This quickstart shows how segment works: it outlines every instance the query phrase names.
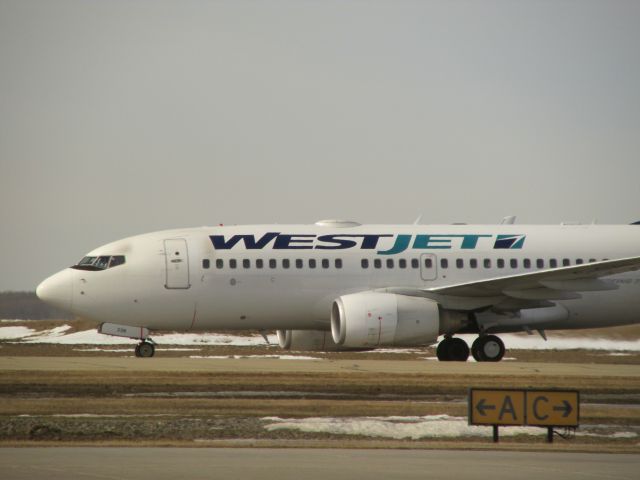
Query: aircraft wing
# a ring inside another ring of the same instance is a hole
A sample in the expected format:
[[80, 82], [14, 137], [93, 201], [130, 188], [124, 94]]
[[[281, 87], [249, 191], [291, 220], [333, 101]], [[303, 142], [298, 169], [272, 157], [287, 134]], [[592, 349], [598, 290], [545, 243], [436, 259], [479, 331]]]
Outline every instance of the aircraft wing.
[[580, 292], [611, 290], [619, 288], [617, 284], [602, 278], [611, 275], [640, 270], [640, 256], [626, 258], [537, 271], [445, 286], [423, 289], [396, 287], [381, 289], [382, 291], [413, 296], [423, 296], [437, 301], [447, 308], [462, 310], [472, 310], [496, 305], [503, 310], [514, 310], [550, 306], [552, 300], [565, 300], [581, 298]]

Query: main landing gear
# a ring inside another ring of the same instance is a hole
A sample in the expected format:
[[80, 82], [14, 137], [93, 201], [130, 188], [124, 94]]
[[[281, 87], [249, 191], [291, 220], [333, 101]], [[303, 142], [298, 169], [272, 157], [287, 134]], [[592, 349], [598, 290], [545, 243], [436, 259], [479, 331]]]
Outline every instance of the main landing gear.
[[[471, 349], [471, 354], [476, 361], [481, 362], [496, 362], [501, 360], [505, 353], [505, 348], [504, 344], [500, 338], [494, 335], [484, 335], [477, 338], [473, 343]], [[465, 341], [459, 338], [455, 338], [447, 336], [438, 344], [437, 351], [437, 358], [441, 361], [458, 361], [462, 362], [467, 361], [470, 353], [470, 349]]]
[[149, 358], [154, 356], [155, 351], [155, 347], [153, 342], [149, 337], [138, 344], [135, 349], [135, 356], [142, 358]]
[[486, 335], [478, 337], [473, 343], [471, 350], [474, 359], [479, 362], [497, 362], [501, 360], [505, 353], [505, 347], [503, 341], [498, 337], [494, 335]]

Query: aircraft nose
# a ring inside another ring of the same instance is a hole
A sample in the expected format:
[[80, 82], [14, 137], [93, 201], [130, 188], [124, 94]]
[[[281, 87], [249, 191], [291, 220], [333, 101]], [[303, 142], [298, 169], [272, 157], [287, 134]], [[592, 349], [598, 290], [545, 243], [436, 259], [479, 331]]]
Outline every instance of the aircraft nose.
[[69, 270], [63, 270], [46, 279], [37, 287], [36, 292], [37, 297], [49, 304], [65, 310], [71, 310], [73, 285], [72, 274]]

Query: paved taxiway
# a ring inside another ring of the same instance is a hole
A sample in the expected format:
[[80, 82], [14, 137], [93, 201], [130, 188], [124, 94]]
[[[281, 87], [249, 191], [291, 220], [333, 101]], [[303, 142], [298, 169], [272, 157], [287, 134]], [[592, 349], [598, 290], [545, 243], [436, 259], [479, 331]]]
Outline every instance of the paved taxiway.
[[640, 368], [636, 365], [508, 362], [491, 363], [457, 362], [355, 360], [282, 360], [266, 358], [218, 359], [208, 358], [152, 358], [148, 359], [111, 357], [0, 357], [0, 371], [113, 371], [200, 372], [274, 373], [303, 372], [320, 373], [353, 372], [399, 374], [480, 375], [543, 375], [547, 377], [579, 376], [592, 377], [617, 377], [640, 378]]
[[432, 478], [473, 479], [477, 478], [535, 480], [542, 478], [636, 480], [640, 464], [640, 455], [609, 455], [547, 452], [445, 451], [439, 450], [371, 450], [298, 449], [122, 448], [0, 448], [0, 471], [4, 480], [65, 479], [113, 479], [132, 478], [144, 480], [158, 480], [171, 478], [210, 479], [315, 480], [364, 478], [371, 479], [416, 479]]

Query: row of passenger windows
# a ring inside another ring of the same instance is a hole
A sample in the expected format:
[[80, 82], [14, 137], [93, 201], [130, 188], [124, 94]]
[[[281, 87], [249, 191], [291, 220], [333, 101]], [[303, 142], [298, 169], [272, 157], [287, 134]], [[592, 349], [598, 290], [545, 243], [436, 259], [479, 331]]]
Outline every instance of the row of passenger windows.
[[[372, 261], [368, 259], [361, 259], [361, 269], [368, 269], [372, 265], [376, 270], [384, 266], [389, 269], [395, 268], [396, 264], [401, 269], [418, 269], [420, 265], [418, 258], [408, 259], [398, 259], [388, 258], [384, 260], [377, 258]], [[255, 259], [254, 263], [255, 269], [264, 269], [266, 264], [271, 269], [278, 269], [278, 261], [283, 269], [289, 269], [293, 265], [298, 269], [304, 268], [304, 259], [283, 259], [279, 261], [275, 259]], [[473, 270], [481, 266], [486, 269], [492, 268], [494, 264], [491, 258], [466, 260], [458, 258], [455, 262], [455, 267], [462, 270], [466, 265]], [[570, 258], [557, 259], [553, 258], [548, 260], [542, 259], [535, 259], [535, 268], [539, 269], [550, 268], [556, 268], [560, 266], [571, 266], [572, 262]], [[227, 262], [228, 269], [238, 269], [240, 264], [245, 269], [251, 268], [251, 259], [244, 259], [240, 261], [230, 258]], [[307, 259], [307, 267], [314, 270], [319, 265], [324, 269], [330, 268], [331, 264], [330, 260], [325, 258], [318, 261], [314, 259]], [[522, 260], [522, 268], [529, 269], [533, 268], [534, 260], [526, 258]], [[506, 267], [507, 260], [498, 257], [495, 261], [495, 267], [502, 269]], [[434, 268], [433, 258], [424, 258], [424, 267], [428, 270]], [[443, 269], [449, 269], [449, 259], [441, 258], [438, 266]], [[519, 259], [508, 259], [509, 267], [513, 269], [519, 268]], [[225, 268], [225, 260], [216, 258], [215, 267], [219, 269]], [[343, 265], [342, 259], [337, 258], [333, 261], [335, 269], [341, 269]], [[202, 266], [206, 269], [210, 268], [210, 259], [203, 259]], [[581, 258], [576, 258], [573, 264], [578, 265], [584, 264], [585, 260]], [[595, 258], [590, 258], [588, 263], [596, 262]]]
[[[261, 269], [265, 268], [265, 264], [271, 269], [278, 268], [278, 260], [274, 259], [270, 259], [266, 262], [262, 259], [256, 259], [254, 264], [256, 269]], [[242, 268], [247, 269], [251, 268], [251, 259], [244, 259], [240, 262], [235, 259], [229, 259], [227, 264], [230, 269], [236, 269], [241, 262]], [[330, 268], [330, 260], [325, 258], [320, 260], [320, 263], [315, 259], [308, 259], [308, 267], [312, 269], [317, 268], [319, 263], [322, 268], [326, 269]], [[280, 262], [280, 266], [285, 269], [289, 269], [292, 265], [292, 261], [289, 259], [282, 259]], [[223, 269], [225, 266], [225, 261], [222, 259], [216, 259], [215, 263], [216, 269]], [[304, 261], [301, 259], [295, 259], [293, 263], [296, 268], [300, 269], [304, 268]], [[334, 268], [341, 269], [343, 265], [342, 259], [334, 259]], [[207, 269], [210, 268], [210, 263], [209, 259], [203, 259], [203, 268]]]

